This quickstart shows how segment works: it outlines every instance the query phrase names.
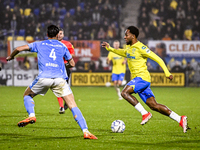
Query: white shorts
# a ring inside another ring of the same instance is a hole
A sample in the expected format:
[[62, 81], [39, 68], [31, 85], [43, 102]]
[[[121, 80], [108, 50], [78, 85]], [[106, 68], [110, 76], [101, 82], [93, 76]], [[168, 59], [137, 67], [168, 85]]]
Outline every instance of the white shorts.
[[55, 95], [57, 97], [61, 97], [71, 94], [72, 92], [70, 88], [65, 79], [61, 78], [53, 78], [55, 79], [49, 78], [36, 78], [29, 87], [30, 87], [31, 90], [36, 94], [45, 95], [49, 88], [50, 88]]

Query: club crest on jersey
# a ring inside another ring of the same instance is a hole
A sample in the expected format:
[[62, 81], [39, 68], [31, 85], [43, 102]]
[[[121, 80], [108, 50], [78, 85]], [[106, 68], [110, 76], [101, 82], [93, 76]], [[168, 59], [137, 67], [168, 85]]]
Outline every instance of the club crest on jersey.
[[136, 50], [136, 48], [133, 48], [132, 51], [133, 54]]

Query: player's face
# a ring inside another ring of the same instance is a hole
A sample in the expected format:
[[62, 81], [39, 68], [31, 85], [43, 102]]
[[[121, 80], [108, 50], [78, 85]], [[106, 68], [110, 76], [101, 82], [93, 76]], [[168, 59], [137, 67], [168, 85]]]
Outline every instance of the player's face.
[[120, 43], [116, 41], [116, 42], [113, 43], [113, 47], [116, 49], [118, 49], [120, 45]]
[[63, 39], [64, 35], [63, 31], [59, 31], [58, 36], [58, 40], [61, 41]]
[[132, 40], [134, 37], [132, 36], [134, 35], [129, 32], [131, 31], [127, 29], [125, 32], [125, 34], [124, 38], [126, 42], [127, 45], [132, 45]]

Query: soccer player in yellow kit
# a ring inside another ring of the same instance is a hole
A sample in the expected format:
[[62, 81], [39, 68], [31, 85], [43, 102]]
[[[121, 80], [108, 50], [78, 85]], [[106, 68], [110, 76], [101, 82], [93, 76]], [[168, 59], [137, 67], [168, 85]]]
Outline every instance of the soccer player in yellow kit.
[[119, 55], [127, 58], [128, 66], [130, 70], [132, 76], [132, 80], [125, 86], [121, 94], [123, 98], [127, 100], [130, 104], [134, 106], [136, 110], [138, 110], [142, 115], [142, 120], [141, 125], [143, 125], [148, 122], [148, 120], [152, 117], [151, 113], [146, 111], [144, 108], [132, 94], [134, 93], [138, 93], [140, 97], [151, 109], [169, 117], [178, 122], [183, 129], [184, 134], [186, 132], [188, 128], [187, 123], [187, 117], [185, 116], [180, 116], [174, 112], [164, 105], [157, 103], [154, 95], [150, 88], [150, 84], [151, 80], [150, 77], [150, 73], [148, 72], [146, 62], [147, 62], [147, 58], [149, 58], [157, 62], [162, 68], [167, 78], [171, 80], [174, 78], [168, 70], [163, 60], [159, 57], [153, 52], [145, 45], [139, 41], [138, 42], [137, 38], [139, 34], [139, 30], [134, 26], [130, 26], [126, 29], [124, 38], [128, 47], [125, 49], [118, 49], [118, 50], [111, 47], [110, 46], [107, 42], [102, 42], [102, 47], [104, 47], [109, 51], [113, 52]]
[[[125, 75], [126, 69], [126, 58], [123, 57], [116, 54], [112, 52], [109, 52], [108, 56], [106, 60], [107, 60], [107, 64], [109, 64], [111, 60], [112, 62], [112, 80], [114, 84], [115, 89], [117, 92], [119, 99], [120, 100], [122, 100], [123, 99], [121, 95], [120, 88], [119, 88], [121, 85]], [[119, 49], [120, 45], [120, 42], [117, 40], [116, 39], [113, 43], [113, 47], [116, 49]]]

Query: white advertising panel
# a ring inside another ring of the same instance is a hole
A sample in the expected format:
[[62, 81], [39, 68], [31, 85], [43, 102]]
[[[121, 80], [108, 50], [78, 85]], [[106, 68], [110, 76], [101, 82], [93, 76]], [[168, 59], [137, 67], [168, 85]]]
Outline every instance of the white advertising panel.
[[[22, 70], [14, 70], [14, 86], [26, 86], [30, 85], [37, 75], [38, 74], [38, 70], [34, 69], [36, 70], [30, 70], [26, 71]], [[12, 70], [10, 69], [6, 70], [1, 70], [0, 73], [0, 83], [1, 85], [12, 86]]]
[[152, 50], [156, 52], [157, 49], [161, 48], [166, 51], [166, 54], [173, 57], [199, 57], [200, 55], [200, 42], [198, 41], [160, 41], [155, 41], [152, 40], [148, 41], [148, 47]]

